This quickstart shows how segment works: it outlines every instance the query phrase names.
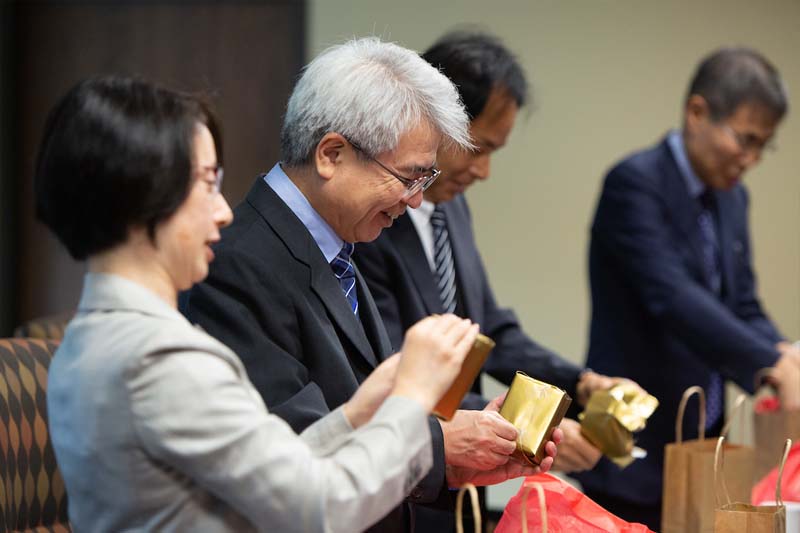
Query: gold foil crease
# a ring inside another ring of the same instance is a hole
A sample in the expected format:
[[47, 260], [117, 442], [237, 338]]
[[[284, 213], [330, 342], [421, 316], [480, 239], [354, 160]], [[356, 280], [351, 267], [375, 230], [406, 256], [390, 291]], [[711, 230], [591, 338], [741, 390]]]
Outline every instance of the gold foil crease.
[[444, 420], [450, 420], [460, 405], [465, 395], [471, 388], [476, 378], [479, 374], [490, 352], [495, 347], [495, 342], [484, 335], [478, 334], [470, 351], [465, 358], [460, 371], [453, 383], [434, 408], [433, 414]]
[[512, 455], [526, 463], [537, 465], [546, 457], [545, 445], [565, 414], [571, 402], [569, 395], [564, 391], [554, 386], [530, 377], [518, 370], [499, 413], [518, 429], [517, 448]]
[[644, 429], [647, 420], [659, 405], [658, 400], [630, 383], [623, 383], [606, 390], [593, 392], [584, 411], [579, 416], [582, 434], [589, 441], [620, 467], [628, 466], [636, 457], [641, 457], [643, 451], [634, 447], [633, 433]]

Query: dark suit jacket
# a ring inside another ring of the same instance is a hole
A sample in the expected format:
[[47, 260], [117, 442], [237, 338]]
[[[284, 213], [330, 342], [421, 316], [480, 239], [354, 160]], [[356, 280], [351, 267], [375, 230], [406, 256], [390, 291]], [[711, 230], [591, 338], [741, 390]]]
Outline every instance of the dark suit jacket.
[[[271, 412], [283, 418], [298, 432], [346, 401], [380, 361], [391, 353], [389, 340], [369, 290], [356, 268], [359, 318], [353, 314], [336, 278], [315, 241], [302, 223], [260, 176], [244, 200], [234, 211], [234, 223], [222, 231], [222, 240], [214, 249], [216, 257], [206, 280], [192, 289], [184, 305], [187, 316], [232, 349], [243, 361], [250, 379], [263, 397]], [[430, 502], [447, 495], [444, 474], [444, 457], [441, 427], [435, 419], [430, 420], [434, 449], [434, 468], [421, 484], [411, 491], [411, 501]], [[375, 531], [401, 531], [406, 529], [403, 508], [399, 509], [371, 529]]]
[[[592, 302], [590, 344], [587, 365], [604, 374], [629, 376], [660, 400], [660, 406], [637, 441], [649, 454], [622, 471], [603, 460], [594, 471], [579, 476], [585, 487], [635, 503], [650, 504], [660, 503], [664, 444], [675, 441], [674, 428], [678, 401], [686, 388], [693, 385], [708, 386], [712, 369], [751, 392], [756, 370], [773, 365], [778, 355], [773, 345], [782, 338], [764, 313], [757, 297], [751, 263], [747, 216], [748, 199], [745, 187], [738, 185], [729, 191], [715, 191], [718, 214], [718, 232], [721, 254], [722, 294], [714, 294], [707, 281], [702, 263], [702, 237], [697, 219], [701, 206], [691, 197], [666, 140], [652, 148], [633, 155], [612, 169], [605, 180], [592, 227], [589, 261]], [[695, 403], [685, 417], [684, 438], [696, 438], [698, 418]]]
[[[567, 390], [573, 397], [578, 376], [582, 369], [564, 360], [535, 342], [524, 333], [513, 311], [498, 307], [475, 242], [470, 211], [465, 198], [461, 195], [442, 205], [446, 215], [457, 280], [457, 289], [462, 315], [480, 324], [481, 332], [494, 340], [496, 344], [483, 370], [505, 384], [510, 384], [517, 370], [521, 370], [536, 378], [549, 382]], [[387, 329], [393, 346], [398, 347], [407, 328], [428, 315], [443, 312], [435, 281], [415, 227], [409, 217], [405, 216], [396, 220], [393, 226], [383, 231], [380, 237], [371, 243], [359, 243], [354, 254], [355, 261], [366, 279]]]

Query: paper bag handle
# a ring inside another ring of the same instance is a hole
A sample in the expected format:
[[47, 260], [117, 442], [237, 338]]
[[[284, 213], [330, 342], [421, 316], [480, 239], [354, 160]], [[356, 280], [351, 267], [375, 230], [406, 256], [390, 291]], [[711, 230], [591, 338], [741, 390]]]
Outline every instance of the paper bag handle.
[[[722, 450], [725, 437], [720, 435], [715, 449], [714, 472], [715, 494], [718, 507], [720, 506], [719, 495], [716, 488], [721, 482], [727, 503], [731, 503], [730, 498], [724, 477], [721, 473], [723, 466], [723, 456], [724, 454]], [[783, 453], [780, 461], [779, 466], [775, 495], [775, 501], [778, 506], [783, 506], [781, 489], [783, 470], [790, 450], [792, 446], [792, 439], [786, 439]]]
[[679, 406], [677, 414], [675, 427], [676, 443], [680, 444], [682, 441], [682, 430], [684, 414], [689, 398], [695, 394], [699, 396], [699, 413], [698, 434], [699, 440], [704, 440], [705, 436], [705, 431], [706, 403], [704, 390], [698, 386], [692, 386], [687, 388], [682, 397]]
[[540, 514], [542, 518], [542, 533], [548, 533], [546, 504], [544, 491], [540, 483], [534, 482], [523, 484], [522, 507], [522, 533], [528, 533], [527, 509], [528, 495], [531, 488], [537, 489]]
[[714, 489], [717, 506], [721, 506], [719, 497], [718, 486], [721, 484], [727, 504], [731, 503], [729, 494], [722, 470], [724, 460], [723, 445], [725, 438], [724, 436], [720, 436], [717, 441], [714, 459]]
[[743, 426], [745, 422], [745, 412], [742, 408], [746, 398], [746, 394], [740, 394], [737, 398], [730, 412], [728, 419], [725, 423], [721, 431], [720, 435], [727, 437], [731, 426], [737, 412], [741, 413], [742, 422]]
[[782, 506], [783, 504], [781, 491], [782, 477], [783, 472], [786, 461], [790, 450], [792, 446], [792, 439], [786, 439], [783, 454], [780, 462], [776, 488], [775, 498], [777, 505]]
[[463, 524], [463, 497], [466, 490], [470, 493], [472, 512], [473, 512], [474, 528], [474, 533], [480, 533], [482, 528], [479, 504], [477, 491], [474, 485], [470, 483], [465, 483], [459, 490], [456, 502], [456, 533], [464, 533]]

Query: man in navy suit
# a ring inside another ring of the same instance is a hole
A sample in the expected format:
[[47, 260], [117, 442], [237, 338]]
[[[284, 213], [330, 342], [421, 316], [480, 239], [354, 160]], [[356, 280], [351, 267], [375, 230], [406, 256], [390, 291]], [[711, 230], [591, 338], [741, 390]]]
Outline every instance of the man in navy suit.
[[[787, 109], [787, 94], [778, 72], [763, 56], [752, 50], [727, 48], [713, 53], [700, 64], [685, 99], [682, 130], [673, 131], [655, 146], [632, 155], [614, 167], [606, 177], [591, 230], [590, 267], [592, 311], [588, 365], [600, 372], [631, 377], [659, 399], [661, 404], [638, 439], [639, 445], [648, 451], [648, 456], [621, 471], [604, 459], [595, 470], [579, 476], [587, 493], [601, 505], [625, 518], [659, 530], [664, 444], [674, 441], [676, 409], [683, 391], [691, 385], [703, 386], [707, 393], [706, 435], [718, 434], [724, 418], [724, 380], [731, 380], [751, 392], [757, 370], [774, 366], [772, 379], [786, 408], [797, 408], [800, 391], [799, 352], [785, 341], [759, 305], [752, 269], [747, 217], [748, 194], [741, 181], [745, 172], [759, 161]], [[696, 411], [688, 409], [683, 434], [695, 439], [698, 417]]]

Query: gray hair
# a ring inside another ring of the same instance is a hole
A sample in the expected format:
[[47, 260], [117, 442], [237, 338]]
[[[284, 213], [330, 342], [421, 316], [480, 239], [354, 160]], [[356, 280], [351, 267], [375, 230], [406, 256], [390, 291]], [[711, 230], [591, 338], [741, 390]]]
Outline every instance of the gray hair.
[[468, 118], [455, 87], [449, 79], [414, 52], [392, 43], [382, 42], [376, 36], [352, 40], [329, 48], [306, 66], [289, 100], [281, 134], [282, 161], [290, 167], [310, 163], [317, 145], [326, 133], [337, 132], [372, 156], [394, 150], [398, 145], [400, 137], [421, 123], [426, 122], [442, 135], [444, 146], [471, 149]]
[[702, 96], [708, 103], [712, 120], [722, 120], [733, 114], [741, 104], [757, 104], [765, 107], [779, 121], [788, 111], [788, 97], [785, 85], [777, 69], [762, 55], [754, 49], [742, 47], [728, 47], [719, 49], [708, 56], [699, 65], [688, 91], [687, 100], [694, 94]]

